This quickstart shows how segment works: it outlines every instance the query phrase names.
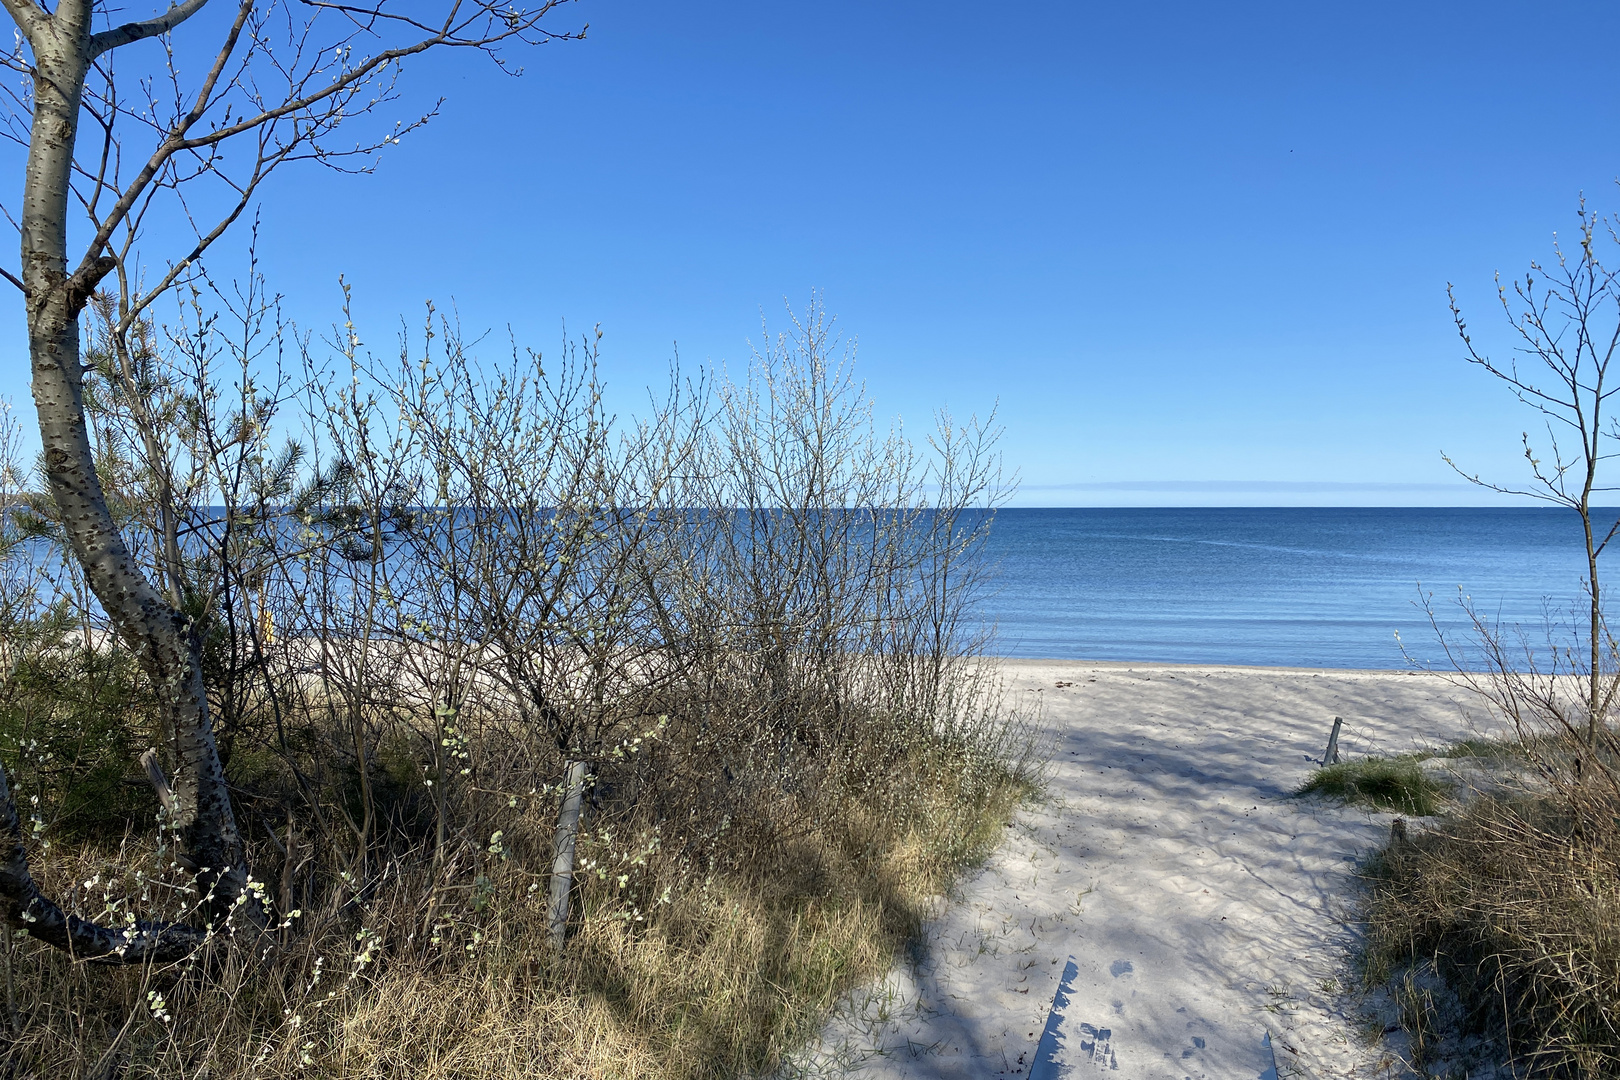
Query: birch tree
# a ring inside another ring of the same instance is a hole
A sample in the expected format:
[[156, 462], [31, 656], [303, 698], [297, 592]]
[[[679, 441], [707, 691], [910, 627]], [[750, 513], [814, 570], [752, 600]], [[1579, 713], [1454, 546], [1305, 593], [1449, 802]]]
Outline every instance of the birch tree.
[[[99, 288], [113, 296], [111, 346], [120, 354], [156, 300], [186, 278], [254, 201], [268, 176], [289, 162], [310, 161], [342, 171], [365, 171], [382, 149], [431, 118], [434, 110], [389, 125], [377, 111], [395, 100], [400, 69], [413, 57], [436, 49], [469, 49], [506, 64], [504, 47], [583, 37], [583, 28], [553, 29], [542, 21], [566, 0], [541, 0], [528, 9], [482, 0], [427, 3], [254, 0], [184, 0], [149, 18], [118, 22], [109, 6], [86, 0], [0, 0], [17, 28], [16, 48], [3, 62], [22, 78], [8, 90], [11, 108], [3, 133], [25, 151], [21, 203], [9, 217], [20, 235], [20, 265], [0, 271], [22, 294], [45, 477], [57, 505], [67, 545], [111, 623], [157, 689], [173, 783], [149, 756], [148, 770], [194, 864], [211, 923], [263, 923], [218, 755], [203, 680], [198, 629], [181, 611], [179, 551], [169, 544], [163, 574], [145, 575], [116, 527], [97, 475], [85, 415], [79, 319]], [[75, 954], [138, 961], [184, 955], [205, 933], [193, 927], [146, 924], [110, 930], [67, 915], [33, 885], [13, 802], [0, 771], [0, 826], [9, 830], [9, 848], [0, 863], [0, 912], [11, 924]], [[147, 239], [163, 250], [142, 260]]]

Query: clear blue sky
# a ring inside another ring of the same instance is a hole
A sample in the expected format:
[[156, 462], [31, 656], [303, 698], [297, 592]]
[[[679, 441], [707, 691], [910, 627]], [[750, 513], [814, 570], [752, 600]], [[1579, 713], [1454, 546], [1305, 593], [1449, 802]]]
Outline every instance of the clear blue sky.
[[[463, 324], [551, 349], [562, 333], [603, 325], [604, 371], [626, 412], [679, 348], [683, 360], [742, 363], [760, 324], [818, 289], [860, 346], [861, 368], [878, 409], [918, 431], [939, 404], [965, 414], [1000, 404], [1008, 461], [1023, 474], [1022, 505], [1480, 503], [1439, 461], [1440, 450], [1514, 480], [1523, 411], [1459, 357], [1444, 290], [1454, 280], [1476, 326], [1495, 331], [1493, 271], [1516, 274], [1572, 224], [1579, 192], [1603, 210], [1620, 209], [1619, 6], [1598, 3], [1174, 4], [840, 2], [585, 0], [557, 16], [591, 23], [587, 41], [531, 51], [517, 80], [468, 55], [430, 58], [406, 74], [412, 101], [444, 95], [442, 118], [388, 154], [372, 177], [292, 169], [265, 192], [262, 264], [297, 320], [319, 328], [337, 317], [339, 272], [353, 282], [369, 345], [378, 346], [429, 297], [459, 310]], [[0, 391], [25, 401], [26, 371], [15, 296], [4, 317], [10, 353]]]

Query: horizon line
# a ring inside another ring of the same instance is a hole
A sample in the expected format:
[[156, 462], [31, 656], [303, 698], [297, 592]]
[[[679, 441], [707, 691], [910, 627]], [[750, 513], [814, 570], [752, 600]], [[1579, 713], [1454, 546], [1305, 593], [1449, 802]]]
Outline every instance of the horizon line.
[[1193, 491], [1197, 492], [1236, 491], [1303, 493], [1341, 491], [1381, 491], [1398, 492], [1439, 491], [1452, 492], [1470, 490], [1487, 492], [1492, 489], [1465, 482], [1312, 481], [1242, 480], [1126, 480], [1122, 481], [1074, 481], [1061, 483], [1020, 485], [1020, 491]]

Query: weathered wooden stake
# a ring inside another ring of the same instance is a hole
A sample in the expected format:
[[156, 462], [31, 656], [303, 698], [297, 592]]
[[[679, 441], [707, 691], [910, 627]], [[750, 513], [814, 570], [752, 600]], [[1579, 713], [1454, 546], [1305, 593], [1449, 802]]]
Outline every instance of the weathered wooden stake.
[[549, 940], [553, 951], [561, 952], [564, 947], [577, 836], [586, 774], [586, 764], [581, 761], [568, 761], [566, 765], [564, 795], [556, 832], [554, 865], [551, 882], [549, 921]]
[[1338, 743], [1342, 721], [1340, 717], [1335, 717], [1324, 757], [1322, 761], [1322, 768], [1339, 763]]

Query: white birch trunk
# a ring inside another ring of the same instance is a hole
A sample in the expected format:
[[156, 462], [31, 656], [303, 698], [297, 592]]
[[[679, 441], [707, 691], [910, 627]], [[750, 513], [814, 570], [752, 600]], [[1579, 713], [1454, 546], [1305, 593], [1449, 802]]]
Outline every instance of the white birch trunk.
[[561, 952], [565, 943], [577, 839], [586, 774], [586, 764], [581, 761], [570, 761], [565, 764], [564, 795], [555, 836], [555, 855], [551, 883], [549, 918], [549, 941], [554, 952]]
[[[246, 887], [245, 849], [235, 823], [215, 743], [200, 664], [200, 645], [195, 627], [141, 573], [110, 514], [96, 472], [84, 411], [79, 316], [91, 292], [116, 263], [93, 251], [69, 274], [67, 255], [69, 184], [84, 81], [89, 67], [89, 0], [67, 0], [50, 16], [40, 12], [27, 29], [36, 60], [35, 101], [21, 212], [22, 281], [25, 286], [33, 395], [38, 415], [46, 477], [74, 557], [82, 565], [90, 588], [158, 691], [167, 739], [178, 763], [175, 778], [176, 820], [214, 916], [223, 913]], [[250, 902], [245, 909], [253, 922], [263, 921], [259, 905]]]

